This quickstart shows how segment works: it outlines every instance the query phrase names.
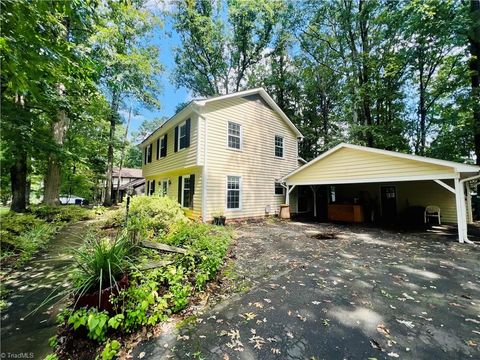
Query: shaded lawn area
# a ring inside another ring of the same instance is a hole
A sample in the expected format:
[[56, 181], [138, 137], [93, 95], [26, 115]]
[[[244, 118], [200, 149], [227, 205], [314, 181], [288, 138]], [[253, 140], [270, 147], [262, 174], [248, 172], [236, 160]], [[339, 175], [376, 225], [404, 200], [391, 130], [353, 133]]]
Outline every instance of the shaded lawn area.
[[[234, 253], [236, 258], [224, 273], [232, 286], [225, 289], [220, 301], [183, 326], [171, 329], [158, 338], [141, 343], [133, 352], [134, 358], [162, 358], [167, 356], [175, 358], [234, 359], [271, 359], [394, 358], [480, 358], [480, 251], [478, 247], [455, 243], [448, 238], [435, 235], [398, 233], [379, 229], [323, 224], [286, 222], [239, 225]], [[337, 239], [317, 239], [317, 233], [339, 233]]]

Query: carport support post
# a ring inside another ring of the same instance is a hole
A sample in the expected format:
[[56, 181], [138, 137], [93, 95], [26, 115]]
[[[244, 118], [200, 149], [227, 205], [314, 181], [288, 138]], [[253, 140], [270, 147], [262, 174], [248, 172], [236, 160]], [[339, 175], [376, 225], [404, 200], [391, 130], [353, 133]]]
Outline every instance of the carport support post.
[[460, 243], [464, 243], [465, 238], [467, 237], [466, 230], [466, 223], [465, 198], [463, 189], [463, 185], [458, 178], [454, 178], [455, 190], [456, 206], [457, 218], [457, 222], [459, 241]]
[[285, 201], [286, 199], [286, 204], [289, 205], [290, 203], [290, 193], [292, 192], [296, 185], [291, 186], [291, 188], [288, 184], [287, 187], [286, 197]]

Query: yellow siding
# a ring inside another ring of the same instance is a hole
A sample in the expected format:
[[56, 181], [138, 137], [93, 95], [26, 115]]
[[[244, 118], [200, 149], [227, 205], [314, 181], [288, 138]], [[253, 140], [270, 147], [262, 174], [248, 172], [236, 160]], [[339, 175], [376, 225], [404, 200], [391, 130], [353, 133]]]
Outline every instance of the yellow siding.
[[191, 218], [201, 218], [202, 184], [201, 168], [197, 167], [194, 168], [182, 169], [171, 172], [165, 173], [156, 174], [152, 176], [147, 176], [146, 179], [148, 181], [155, 180], [156, 182], [155, 189], [158, 194], [161, 190], [161, 181], [166, 179], [170, 181], [171, 183], [168, 188], [167, 196], [168, 196], [178, 202], [178, 177], [182, 175], [188, 175], [195, 174], [195, 188], [193, 202], [193, 209], [184, 209], [187, 216]]
[[[270, 205], [273, 213], [277, 210], [279, 205], [285, 202], [284, 195], [274, 195], [274, 185], [275, 181], [298, 167], [297, 158], [297, 141], [296, 136], [290, 127], [272, 110], [261, 101], [248, 100], [241, 98], [234, 98], [207, 104], [204, 114], [208, 128], [207, 159], [207, 220], [215, 213], [223, 212], [227, 218], [253, 217], [266, 215], [265, 208]], [[242, 210], [226, 210], [226, 181], [227, 175], [238, 175], [242, 177]], [[242, 151], [228, 149], [227, 142], [228, 120], [242, 125], [243, 136]], [[274, 154], [274, 148], [275, 135], [284, 136], [284, 158], [276, 158]]]
[[[401, 211], [409, 206], [421, 206], [436, 205], [440, 207], [441, 211], [441, 218], [443, 222], [452, 223], [457, 223], [456, 210], [455, 194], [449, 191], [433, 181], [419, 181], [415, 182], [401, 182], [397, 183], [398, 201], [397, 205]], [[454, 185], [453, 181], [444, 181], [453, 187]]]
[[342, 148], [337, 151], [295, 174], [288, 178], [288, 182], [292, 184], [297, 183], [307, 183], [334, 180], [344, 181], [349, 180], [376, 179], [396, 177], [425, 176], [436, 174], [453, 174], [453, 168], [408, 159], [404, 159], [387, 155], [372, 153], [365, 151], [347, 148]]
[[[191, 121], [191, 129], [190, 146], [175, 153], [174, 150], [174, 146], [175, 126], [187, 119], [185, 118], [166, 127], [164, 131], [161, 132], [144, 145], [147, 146], [151, 143], [153, 144], [152, 162], [142, 166], [143, 176], [147, 178], [161, 173], [165, 173], [170, 171], [183, 169], [197, 165], [197, 149], [198, 117], [192, 114], [190, 117]], [[167, 157], [156, 159], [157, 147], [157, 139], [162, 137], [167, 132]], [[143, 147], [142, 150], [144, 154]]]

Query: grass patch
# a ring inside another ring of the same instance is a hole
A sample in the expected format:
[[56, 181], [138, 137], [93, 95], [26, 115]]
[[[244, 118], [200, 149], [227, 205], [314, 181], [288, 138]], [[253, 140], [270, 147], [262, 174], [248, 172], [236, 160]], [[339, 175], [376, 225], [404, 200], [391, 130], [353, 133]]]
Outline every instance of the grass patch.
[[186, 328], [192, 327], [196, 324], [197, 318], [195, 315], [191, 315], [183, 319], [176, 324], [176, 329], [179, 330]]

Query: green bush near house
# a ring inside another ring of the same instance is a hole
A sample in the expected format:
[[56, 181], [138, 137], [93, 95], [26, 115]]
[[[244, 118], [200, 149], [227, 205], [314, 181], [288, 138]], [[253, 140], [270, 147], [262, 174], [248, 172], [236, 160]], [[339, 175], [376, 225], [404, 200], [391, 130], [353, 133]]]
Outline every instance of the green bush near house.
[[139, 196], [131, 199], [127, 229], [131, 232], [135, 233], [142, 239], [149, 239], [149, 240], [167, 235], [177, 227], [187, 223], [189, 221], [179, 203], [166, 196]]

